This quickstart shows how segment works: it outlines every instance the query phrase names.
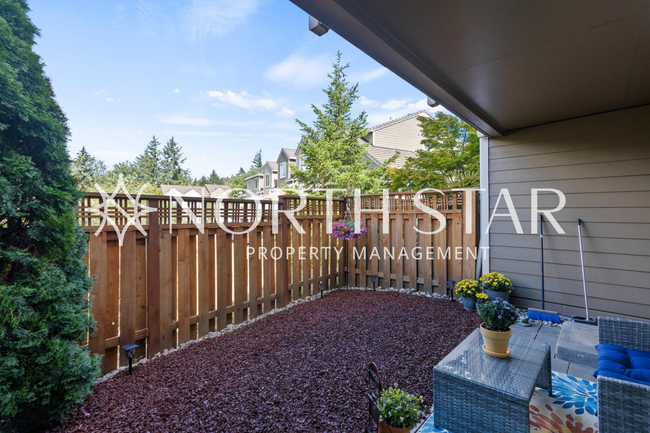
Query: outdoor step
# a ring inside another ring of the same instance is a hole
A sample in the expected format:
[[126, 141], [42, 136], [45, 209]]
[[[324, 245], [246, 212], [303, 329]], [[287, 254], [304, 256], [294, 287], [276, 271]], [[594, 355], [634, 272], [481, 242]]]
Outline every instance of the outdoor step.
[[597, 352], [595, 347], [598, 343], [598, 327], [596, 326], [572, 322], [564, 322], [557, 342], [556, 351], [557, 358], [571, 362], [595, 367], [597, 364]]

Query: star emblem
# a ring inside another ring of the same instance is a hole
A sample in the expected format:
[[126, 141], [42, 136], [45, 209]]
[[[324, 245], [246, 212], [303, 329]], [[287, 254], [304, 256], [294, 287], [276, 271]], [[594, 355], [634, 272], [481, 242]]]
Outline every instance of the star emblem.
[[[85, 211], [92, 212], [102, 217], [102, 221], [94, 235], [99, 236], [107, 222], [113, 226], [118, 236], [119, 244], [122, 247], [124, 235], [131, 225], [135, 227], [146, 237], [147, 233], [142, 226], [140, 222], [140, 217], [145, 214], [156, 211], [158, 209], [143, 205], [140, 201], [140, 198], [144, 185], [140, 189], [134, 199], [126, 189], [122, 173], [120, 174], [116, 190], [110, 195], [103, 190], [100, 185], [95, 184], [102, 197], [102, 201], [99, 205], [85, 208]], [[133, 216], [129, 215], [115, 200], [116, 195], [121, 191], [119, 190], [123, 190], [128, 199], [133, 203], [134, 212]], [[109, 206], [112, 204], [121, 216], [125, 217], [127, 222], [121, 230], [109, 213]]]

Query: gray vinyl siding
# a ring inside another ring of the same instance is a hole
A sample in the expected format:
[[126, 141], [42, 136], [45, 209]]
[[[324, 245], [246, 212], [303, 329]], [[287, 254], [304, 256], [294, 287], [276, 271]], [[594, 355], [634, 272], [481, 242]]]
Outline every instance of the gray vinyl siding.
[[[290, 161], [286, 154], [282, 150], [279, 155], [277, 160], [278, 168], [277, 176], [278, 180], [277, 185], [279, 187], [285, 185], [291, 176], [291, 170], [293, 165]], [[281, 164], [286, 162], [286, 177], [282, 178], [281, 175]]]
[[415, 151], [423, 148], [422, 141], [421, 129], [417, 117], [410, 119], [379, 129], [373, 132], [373, 146], [383, 147], [400, 150]]
[[[490, 230], [490, 270], [503, 273], [512, 279], [515, 286], [511, 299], [518, 305], [540, 308], [540, 235], [531, 235], [531, 188], [554, 188], [563, 191], [567, 201], [565, 208], [554, 214], [566, 234], [558, 234], [547, 221], [544, 226], [546, 308], [568, 315], [584, 315], [584, 304], [577, 233], [577, 218], [583, 221], [583, 245], [590, 313], [594, 315], [650, 319], [650, 105], [516, 131], [503, 138], [489, 139], [490, 195], [490, 216], [493, 211], [501, 188], [508, 188], [525, 234], [518, 235], [509, 217], [495, 217]], [[553, 209], [558, 203], [556, 194], [540, 193], [539, 209]], [[505, 214], [507, 209], [502, 199], [498, 211]]]

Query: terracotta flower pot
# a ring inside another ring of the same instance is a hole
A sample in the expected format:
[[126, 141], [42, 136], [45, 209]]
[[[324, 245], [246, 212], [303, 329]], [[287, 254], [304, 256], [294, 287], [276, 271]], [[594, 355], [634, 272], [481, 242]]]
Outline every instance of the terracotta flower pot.
[[510, 329], [507, 331], [493, 331], [487, 330], [481, 323], [480, 329], [484, 342], [484, 348], [487, 354], [491, 356], [502, 358], [509, 356], [509, 351], [508, 346], [512, 333]]
[[389, 428], [385, 422], [380, 422], [378, 428], [379, 426], [379, 432], [384, 433], [410, 433], [411, 429], [412, 428], [399, 428], [391, 426], [390, 425], [390, 430]]

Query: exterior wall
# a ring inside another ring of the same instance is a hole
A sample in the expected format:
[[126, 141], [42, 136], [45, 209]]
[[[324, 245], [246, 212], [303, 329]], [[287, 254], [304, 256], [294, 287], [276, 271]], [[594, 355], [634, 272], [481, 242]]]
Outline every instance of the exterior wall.
[[[274, 172], [272, 168], [265, 164], [261, 172], [262, 175], [260, 188], [261, 186], [262, 194], [265, 196], [269, 194], [273, 188], [276, 188], [277, 184], [277, 176], [278, 178], [277, 172]], [[266, 183], [266, 174], [270, 175], [270, 184], [267, 188]]]
[[[257, 176], [247, 180], [246, 183], [246, 189], [250, 190], [258, 195], [262, 194], [263, 190], [263, 183], [264, 181], [262, 176], [257, 175]], [[255, 184], [256, 178], [258, 183], [257, 188], [255, 188]]]
[[410, 119], [373, 131], [373, 145], [379, 147], [383, 147], [400, 150], [417, 151], [415, 150], [423, 149], [421, 130], [417, 117]]
[[[544, 226], [544, 247], [546, 308], [568, 315], [584, 315], [584, 302], [577, 231], [577, 218], [583, 221], [582, 232], [590, 315], [650, 319], [650, 105], [520, 130], [501, 138], [489, 139], [489, 195], [491, 216], [501, 188], [508, 188], [520, 219], [525, 234], [518, 235], [509, 217], [495, 217], [490, 230], [490, 270], [503, 273], [512, 279], [515, 286], [511, 299], [518, 305], [540, 308], [540, 237], [531, 233], [531, 188], [556, 188], [565, 193], [567, 202], [564, 209], [554, 214], [566, 234], [560, 236], [546, 220]], [[539, 199], [539, 209], [552, 209], [559, 203], [556, 194], [543, 193]], [[498, 213], [508, 213], [503, 198], [498, 209]]]
[[[287, 182], [291, 177], [291, 169], [293, 165], [289, 160], [285, 152], [281, 151], [277, 159], [278, 169], [277, 178], [278, 176], [278, 186], [279, 188], [287, 183]], [[286, 163], [287, 168], [286, 177], [282, 178], [281, 175], [281, 163]]]

